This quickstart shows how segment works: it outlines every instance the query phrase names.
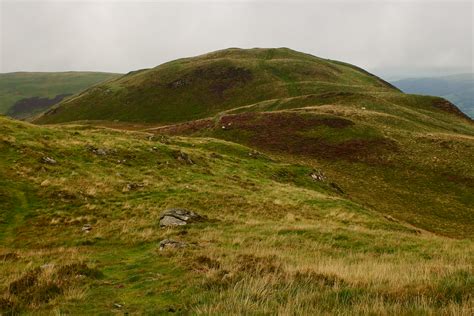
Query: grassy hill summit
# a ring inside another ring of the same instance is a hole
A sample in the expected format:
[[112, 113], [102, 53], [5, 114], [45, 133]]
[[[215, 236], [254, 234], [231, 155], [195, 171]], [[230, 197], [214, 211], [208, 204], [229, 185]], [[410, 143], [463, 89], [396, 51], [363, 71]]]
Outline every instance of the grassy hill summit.
[[83, 120], [116, 120], [128, 122], [145, 122], [162, 123], [179, 122], [207, 117], [222, 111], [267, 100], [305, 96], [332, 92], [384, 91], [399, 92], [386, 82], [354, 66], [340, 62], [328, 60], [284, 48], [272, 49], [242, 49], [232, 48], [194, 57], [175, 60], [150, 69], [134, 71], [116, 79], [94, 87], [64, 102], [37, 120], [38, 123], [53, 123]]

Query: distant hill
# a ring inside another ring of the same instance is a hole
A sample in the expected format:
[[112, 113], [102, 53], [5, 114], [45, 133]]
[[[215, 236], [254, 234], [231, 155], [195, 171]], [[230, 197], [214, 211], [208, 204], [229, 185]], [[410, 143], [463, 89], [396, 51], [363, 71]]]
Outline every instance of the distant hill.
[[48, 109], [52, 106], [60, 102], [65, 98], [73, 94], [61, 94], [52, 98], [44, 97], [36, 97], [25, 98], [17, 101], [13, 106], [9, 108], [6, 114], [12, 118], [21, 119], [26, 119], [34, 116]]
[[474, 118], [474, 73], [469, 73], [467, 74], [461, 74], [439, 77], [417, 78], [412, 78], [404, 79], [392, 82], [392, 84], [405, 92], [418, 94], [438, 96], [445, 98], [458, 106], [461, 110], [472, 118]]
[[[50, 106], [62, 100], [62, 96], [77, 93], [98, 83], [117, 77], [119, 75], [112, 73], [90, 72], [17, 72], [13, 73], [6, 73], [0, 74], [0, 113], [5, 114], [18, 118], [24, 118], [32, 114], [38, 113]], [[12, 109], [16, 103], [16, 107]]]

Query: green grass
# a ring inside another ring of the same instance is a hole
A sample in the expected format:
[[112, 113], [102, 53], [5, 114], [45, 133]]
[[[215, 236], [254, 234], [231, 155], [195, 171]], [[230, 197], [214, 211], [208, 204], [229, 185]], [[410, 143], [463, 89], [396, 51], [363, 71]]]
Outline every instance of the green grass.
[[[160, 133], [178, 134], [219, 138], [246, 145], [266, 153], [276, 154], [282, 159], [322, 169], [355, 201], [367, 207], [402, 220], [429, 231], [454, 237], [473, 237], [474, 219], [472, 209], [474, 198], [472, 191], [474, 172], [472, 162], [474, 157], [473, 134], [473, 124], [454, 115], [432, 111], [428, 117], [426, 110], [406, 110], [399, 115], [383, 113], [380, 109], [370, 109], [370, 104], [364, 104], [367, 109], [361, 110], [354, 102], [350, 108], [344, 103], [327, 106], [263, 112], [243, 112], [236, 114], [224, 114], [217, 117], [217, 121], [208, 127], [195, 128], [192, 123], [150, 130]], [[392, 107], [401, 107], [397, 101]], [[404, 100], [413, 97], [407, 95]]]
[[[85, 91], [69, 99], [38, 121], [44, 123], [76, 121], [75, 125], [36, 126], [0, 118], [0, 193], [1, 201], [0, 268], [0, 310], [6, 312], [72, 314], [176, 314], [393, 315], [471, 314], [474, 307], [473, 293], [474, 257], [473, 229], [474, 125], [441, 98], [404, 94], [379, 79], [354, 66], [284, 49], [230, 49], [166, 63], [155, 68], [133, 72]], [[175, 229], [160, 229], [159, 213], [170, 207], [186, 207], [208, 217], [207, 221]], [[189, 243], [185, 249], [158, 251], [158, 243], [167, 237]], [[107, 155], [95, 155], [90, 146], [105, 149]], [[83, 224], [93, 225], [90, 234], [80, 231]], [[52, 165], [40, 162], [46, 156], [58, 161]], [[311, 174], [322, 175], [322, 181], [313, 180]], [[184, 154], [193, 162], [177, 159]]]
[[0, 114], [4, 114], [18, 101], [25, 98], [38, 97], [47, 97], [51, 98], [61, 94], [72, 94], [77, 93], [98, 83], [118, 76], [118, 74], [93, 72], [63, 72], [59, 73], [37, 72], [17, 72], [13, 73], [6, 73], [0, 74]]
[[[149, 138], [150, 134], [81, 126], [40, 127], [0, 118], [0, 177], [0, 187], [2, 216], [0, 245], [0, 308], [3, 313], [63, 314], [109, 314], [118, 313], [141, 314], [328, 314], [468, 314], [473, 306], [473, 239], [454, 239], [432, 234], [371, 210], [331, 187], [330, 182], [341, 180], [323, 166], [318, 166], [328, 177], [322, 182], [310, 179], [313, 167], [272, 154], [258, 154], [248, 147], [213, 138], [161, 137]], [[160, 229], [158, 222], [160, 211], [170, 207], [185, 207], [207, 216], [209, 221], [175, 229]], [[187, 242], [189, 246], [180, 250], [158, 251], [158, 242], [166, 237]], [[177, 150], [187, 153], [195, 163], [189, 164], [175, 159]], [[95, 155], [88, 145], [108, 149], [106, 156]], [[44, 155], [56, 159], [58, 164], [51, 165], [40, 163]], [[126, 183], [142, 183], [143, 187], [127, 191]], [[87, 223], [94, 227], [90, 233], [82, 233], [81, 226]]]

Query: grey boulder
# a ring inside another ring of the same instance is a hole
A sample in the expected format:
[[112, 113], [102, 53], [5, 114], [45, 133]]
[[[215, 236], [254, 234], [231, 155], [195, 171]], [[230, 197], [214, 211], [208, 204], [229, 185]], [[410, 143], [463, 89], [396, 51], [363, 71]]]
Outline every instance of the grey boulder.
[[50, 157], [44, 156], [46, 157], [42, 157], [41, 161], [43, 162], [41, 163], [50, 164], [52, 165], [57, 163], [58, 162], [54, 159]]
[[169, 209], [164, 211], [160, 216], [160, 226], [165, 227], [182, 226], [190, 223], [204, 220], [204, 217], [190, 210], [184, 209], [172, 208], [174, 209]]

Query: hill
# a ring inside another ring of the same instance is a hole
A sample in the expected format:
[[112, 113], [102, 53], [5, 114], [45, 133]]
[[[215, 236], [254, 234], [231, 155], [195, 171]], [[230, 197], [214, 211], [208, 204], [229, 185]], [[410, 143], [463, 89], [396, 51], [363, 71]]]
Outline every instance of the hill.
[[13, 73], [6, 73], [0, 74], [0, 113], [19, 118], [25, 118], [35, 114], [38, 114], [52, 105], [62, 100], [65, 95], [77, 93], [98, 83], [117, 77], [118, 74], [94, 72], [17, 72]]
[[[426, 159], [422, 169], [413, 169], [414, 161], [408, 161], [405, 170], [393, 170], [385, 155], [394, 156], [390, 142], [380, 148], [375, 144], [376, 157], [359, 154], [342, 155], [340, 169], [310, 166], [307, 159], [292, 161], [276, 152], [267, 154], [227, 141], [207, 137], [157, 136], [147, 133], [74, 125], [41, 127], [0, 117], [0, 310], [1, 314], [68, 314], [75, 315], [108, 314], [287, 314], [310, 315], [333, 314], [447, 314], [468, 315], [472, 309], [474, 246], [472, 239], [459, 240], [436, 235], [351, 201], [352, 189], [349, 185], [352, 170], [364, 169], [369, 161], [375, 164], [380, 153], [388, 171], [385, 175], [371, 173], [366, 180], [372, 184], [364, 188], [368, 194], [382, 184], [378, 178], [407, 178], [400, 187], [415, 194], [412, 206], [402, 216], [420, 206], [416, 200], [425, 191], [419, 184], [430, 177], [413, 181], [412, 173], [446, 167], [445, 154], [464, 150], [464, 156], [450, 158], [466, 162], [464, 177], [472, 177], [472, 138], [447, 131], [435, 133], [439, 120], [428, 120], [434, 130], [419, 126], [407, 136], [420, 147], [404, 148], [404, 143], [396, 144], [401, 152], [419, 148], [420, 159]], [[317, 133], [343, 131], [322, 139], [339, 144], [350, 135], [369, 135], [374, 139], [392, 138], [393, 127], [381, 136], [352, 118], [333, 117], [344, 109], [333, 107], [334, 114], [320, 114], [306, 118], [315, 129], [302, 128], [305, 137], [316, 137]], [[160, 212], [175, 207], [190, 209], [205, 217], [202, 221], [174, 228], [160, 228]], [[246, 113], [256, 122], [255, 129], [265, 128], [261, 120], [280, 122], [291, 118], [289, 112]], [[360, 119], [412, 126], [411, 120], [376, 114], [369, 109]], [[233, 120], [224, 116], [221, 122], [239, 129], [224, 132], [253, 135], [241, 113]], [[442, 192], [435, 201], [442, 204], [452, 193], [467, 199], [468, 191], [456, 183], [457, 191]], [[183, 247], [159, 249], [161, 240], [181, 241]], [[270, 151], [279, 141], [270, 137], [268, 146], [251, 142]], [[459, 213], [459, 225], [468, 225], [470, 219]], [[295, 128], [296, 122], [286, 128], [280, 123], [284, 135]], [[319, 153], [323, 162], [326, 154], [311, 146], [307, 151]], [[427, 148], [438, 148], [425, 158]], [[336, 154], [326, 147], [327, 156]], [[450, 167], [456, 171], [462, 163]], [[458, 205], [449, 210], [457, 213]]]
[[330, 101], [316, 98], [308, 100], [312, 106], [301, 107], [301, 100], [294, 99], [265, 102], [223, 113], [213, 118], [149, 129], [149, 131], [159, 134], [218, 138], [246, 145], [268, 154], [274, 154], [287, 161], [292, 161], [325, 170], [351, 199], [364, 206], [435, 233], [455, 237], [473, 237], [474, 217], [472, 206], [474, 202], [473, 188], [474, 184], [474, 127], [472, 122], [455, 114], [450, 114], [434, 108], [432, 104], [448, 102], [434, 98], [411, 95], [375, 96], [371, 99], [355, 94], [345, 94], [333, 97]]
[[[4, 217], [0, 225], [1, 258], [8, 264], [1, 266], [0, 308], [7, 311], [40, 312], [51, 310], [67, 314], [156, 314], [173, 312], [183, 314], [469, 314], [473, 307], [474, 273], [473, 261], [474, 215], [474, 123], [455, 106], [443, 98], [406, 94], [358, 67], [285, 49], [230, 49], [174, 61], [149, 69], [132, 72], [68, 98], [37, 119], [38, 123], [65, 123], [55, 125], [37, 126], [1, 118], [0, 192]], [[204, 216], [200, 221], [175, 228], [160, 228], [162, 211], [172, 208], [191, 209]], [[160, 251], [160, 241], [176, 246]]]
[[392, 82], [392, 84], [405, 92], [418, 94], [438, 96], [445, 98], [458, 106], [461, 110], [472, 118], [474, 118], [474, 74], [461, 74], [438, 77], [418, 78], [412, 78], [404, 79]]
[[117, 120], [127, 122], [170, 123], [202, 118], [214, 115], [222, 111], [271, 99], [294, 97], [332, 92], [379, 91], [398, 91], [386, 82], [352, 65], [320, 58], [284, 48], [279, 49], [228, 49], [190, 58], [186, 58], [166, 63], [152, 69], [139, 70], [97, 86], [65, 101], [38, 119], [37, 123], [54, 123], [85, 120]]
[[[129, 127], [124, 122], [134, 122], [148, 128], [152, 121], [160, 127], [147, 130], [153, 133], [218, 138], [249, 146], [265, 153], [280, 155], [283, 160], [293, 161], [316, 168], [322, 167], [334, 177], [351, 199], [364, 206], [435, 233], [453, 237], [473, 237], [474, 216], [472, 212], [474, 179], [472, 142], [474, 134], [473, 122], [448, 101], [440, 98], [405, 94], [378, 78], [354, 66], [335, 61], [326, 60], [287, 49], [227, 49], [192, 58], [182, 59], [164, 64], [152, 69], [133, 72], [88, 90], [65, 101], [39, 118], [36, 122], [50, 123], [74, 120], [109, 120], [99, 122], [116, 128]], [[169, 122], [186, 122], [173, 125]]]

